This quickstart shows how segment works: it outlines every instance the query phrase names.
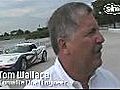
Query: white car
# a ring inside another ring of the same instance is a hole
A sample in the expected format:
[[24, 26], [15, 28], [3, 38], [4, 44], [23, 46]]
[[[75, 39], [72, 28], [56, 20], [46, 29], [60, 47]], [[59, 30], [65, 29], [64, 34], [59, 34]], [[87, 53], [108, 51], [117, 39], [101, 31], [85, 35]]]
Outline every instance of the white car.
[[43, 61], [41, 62], [45, 62], [47, 59], [47, 53], [46, 46], [41, 46], [37, 47], [34, 43], [28, 42], [26, 43], [21, 43], [16, 45], [11, 48], [4, 50], [5, 51], [1, 54], [0, 55], [0, 71], [18, 71], [25, 70], [30, 66], [34, 64]]

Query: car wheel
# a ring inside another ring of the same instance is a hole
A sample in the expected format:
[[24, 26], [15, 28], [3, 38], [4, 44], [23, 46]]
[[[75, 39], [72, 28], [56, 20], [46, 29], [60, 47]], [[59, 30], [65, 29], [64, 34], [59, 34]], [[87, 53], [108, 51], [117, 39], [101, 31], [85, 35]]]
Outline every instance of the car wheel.
[[45, 50], [42, 55], [42, 62], [48, 61], [47, 60], [47, 52]]
[[25, 58], [24, 57], [21, 61], [21, 70], [24, 70], [25, 71], [27, 67], [27, 63]]

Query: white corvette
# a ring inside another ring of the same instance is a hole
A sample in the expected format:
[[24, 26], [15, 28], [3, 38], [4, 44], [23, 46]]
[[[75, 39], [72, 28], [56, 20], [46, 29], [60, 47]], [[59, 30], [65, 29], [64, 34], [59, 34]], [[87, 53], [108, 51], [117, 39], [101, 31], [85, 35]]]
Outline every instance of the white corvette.
[[1, 54], [0, 55], [0, 71], [16, 71], [25, 70], [30, 66], [34, 64], [42, 61], [46, 61], [47, 59], [47, 53], [46, 46], [41, 46], [37, 47], [34, 43], [28, 42], [27, 43], [23, 43], [19, 44], [16, 45], [11, 48], [4, 50], [5, 51]]

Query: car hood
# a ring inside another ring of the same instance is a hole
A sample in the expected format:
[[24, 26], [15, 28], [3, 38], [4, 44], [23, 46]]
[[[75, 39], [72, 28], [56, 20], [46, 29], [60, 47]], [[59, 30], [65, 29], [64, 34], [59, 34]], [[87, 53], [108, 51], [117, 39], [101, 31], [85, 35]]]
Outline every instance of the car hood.
[[[5, 65], [14, 64], [18, 59], [21, 54], [22, 53], [15, 53], [13, 54], [1, 54], [0, 57], [0, 65]], [[14, 60], [11, 60], [9, 59], [13, 59], [14, 57]]]

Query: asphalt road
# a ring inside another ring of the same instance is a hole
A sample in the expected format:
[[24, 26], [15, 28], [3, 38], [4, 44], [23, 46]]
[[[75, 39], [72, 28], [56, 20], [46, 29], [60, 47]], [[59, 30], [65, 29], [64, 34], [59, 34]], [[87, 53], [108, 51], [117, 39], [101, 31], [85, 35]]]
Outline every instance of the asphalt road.
[[105, 39], [105, 41], [103, 45], [103, 52], [102, 56], [103, 60], [103, 67], [107, 69], [113, 73], [118, 79], [120, 82], [120, 30], [118, 31], [102, 31], [102, 33]]
[[[111, 71], [119, 80], [120, 82], [120, 46], [119, 48], [120, 44], [120, 33], [116, 32], [118, 33], [115, 32], [101, 31], [106, 41], [105, 41], [103, 45], [103, 49], [102, 53], [103, 52], [102, 56], [103, 62], [103, 67]], [[30, 71], [35, 71], [39, 72], [43, 71], [47, 69], [52, 65], [53, 65], [55, 59], [55, 55], [51, 47], [50, 47], [47, 49], [48, 53], [48, 61], [41, 63], [36, 64], [26, 70], [29, 72]], [[10, 88], [22, 88], [25, 86], [10, 86]]]

